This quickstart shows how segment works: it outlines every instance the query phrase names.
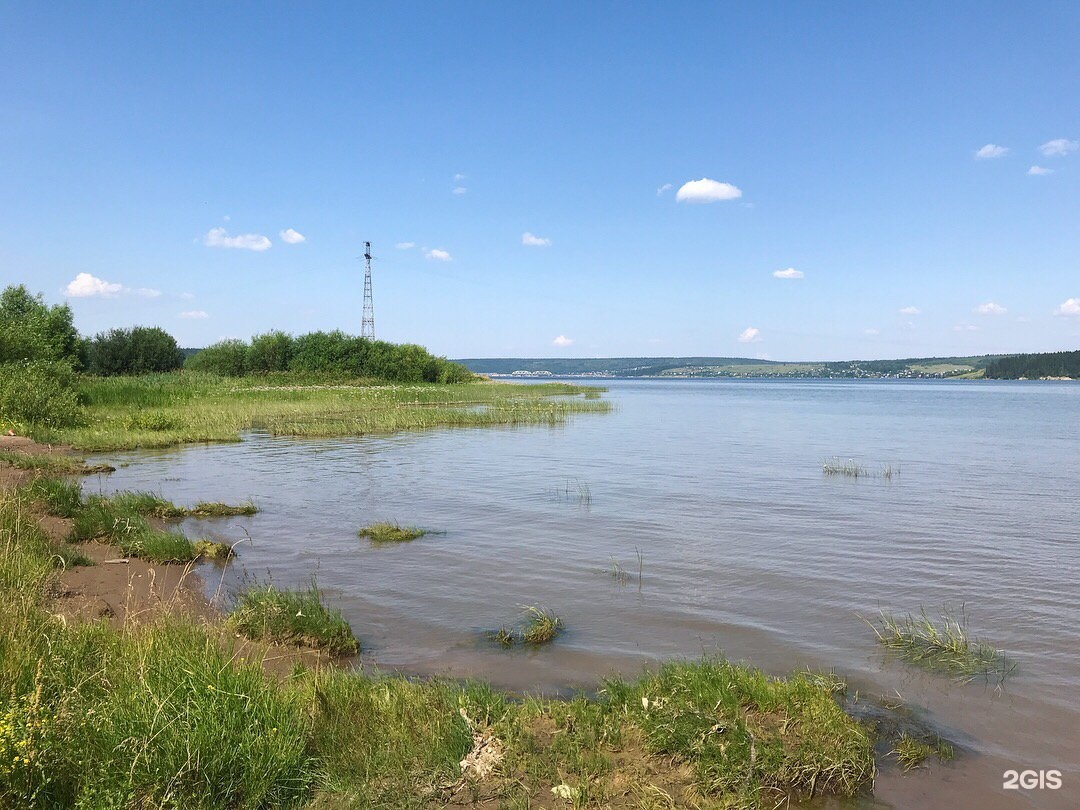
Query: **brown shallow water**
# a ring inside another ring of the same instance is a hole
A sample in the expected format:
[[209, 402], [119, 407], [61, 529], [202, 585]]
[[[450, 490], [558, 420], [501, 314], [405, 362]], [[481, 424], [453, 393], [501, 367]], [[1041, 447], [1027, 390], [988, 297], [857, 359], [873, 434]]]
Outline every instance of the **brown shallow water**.
[[[579, 418], [562, 428], [464, 430], [338, 440], [291, 440], [251, 434], [243, 443], [109, 456], [109, 461], [130, 463], [108, 478], [87, 480], [88, 489], [152, 489], [175, 501], [254, 499], [262, 511], [254, 517], [184, 525], [189, 534], [210, 533], [234, 540], [251, 534], [224, 586], [232, 588], [241, 572], [282, 585], [307, 584], [314, 573], [327, 598], [350, 619], [366, 649], [364, 665], [411, 673], [479, 677], [515, 691], [593, 689], [605, 674], [632, 674], [661, 659], [719, 651], [778, 674], [807, 666], [842, 673], [863, 695], [899, 695], [962, 751], [956, 763], [905, 774], [883, 771], [871, 807], [1076, 807], [1080, 800], [1080, 385], [1061, 382], [606, 381], [616, 413]], [[960, 686], [886, 657], [858, 615], [938, 609], [965, 604], [970, 629], [1016, 657], [1021, 669], [1002, 690], [980, 683]], [[484, 641], [483, 632], [513, 620], [523, 604], [551, 605], [568, 622], [567, 634], [546, 650], [505, 652]], [[358, 527], [384, 518], [446, 531], [405, 546], [378, 547], [356, 537]], [[830, 456], [854, 457], [873, 470], [888, 462], [901, 471], [891, 479], [824, 477], [820, 462]], [[1001, 775], [1006, 769], [1059, 769], [1064, 783], [1059, 790], [1004, 790]], [[625, 585], [609, 575], [613, 558], [628, 573]], [[641, 584], [637, 582], [636, 548], [643, 556]]]

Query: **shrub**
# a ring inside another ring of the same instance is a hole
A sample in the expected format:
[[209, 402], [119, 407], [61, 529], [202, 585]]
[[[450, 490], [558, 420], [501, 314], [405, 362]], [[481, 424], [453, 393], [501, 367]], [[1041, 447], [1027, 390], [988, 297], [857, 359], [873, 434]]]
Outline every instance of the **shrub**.
[[142, 374], [172, 371], [183, 366], [183, 356], [174, 338], [159, 327], [136, 327], [129, 329], [113, 329], [99, 334], [87, 343], [86, 362], [89, 373], [103, 376], [133, 374]]
[[248, 360], [248, 345], [243, 341], [236, 339], [230, 339], [221, 341], [206, 348], [189, 357], [184, 364], [186, 369], [211, 373], [223, 376], [241, 376], [246, 373]]
[[80, 360], [80, 342], [72, 320], [72, 312], [67, 305], [47, 306], [40, 295], [32, 296], [24, 285], [8, 286], [0, 295], [0, 364], [22, 361], [65, 361], [76, 366]]
[[71, 366], [65, 361], [35, 360], [0, 364], [0, 420], [7, 424], [22, 423], [54, 428], [72, 425], [78, 420], [79, 410], [78, 399], [74, 387], [74, 376]]
[[288, 371], [290, 362], [293, 352], [293, 337], [281, 331], [273, 331], [268, 333], [255, 336], [252, 340], [247, 353], [247, 373], [260, 373], [283, 372]]

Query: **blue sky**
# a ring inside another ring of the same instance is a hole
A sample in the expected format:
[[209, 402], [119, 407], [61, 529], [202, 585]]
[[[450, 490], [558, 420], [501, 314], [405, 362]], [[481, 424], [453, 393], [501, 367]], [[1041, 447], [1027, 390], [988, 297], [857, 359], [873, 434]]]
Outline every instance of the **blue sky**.
[[493, 3], [263, 4], [3, 3], [0, 57], [0, 284], [24, 282], [51, 301], [69, 300], [83, 333], [134, 323], [162, 325], [188, 346], [275, 329], [360, 331], [363, 240], [374, 243], [376, 324], [379, 338], [418, 342], [448, 356], [732, 355], [781, 359], [873, 358], [1080, 349], [1080, 3], [497, 4]]

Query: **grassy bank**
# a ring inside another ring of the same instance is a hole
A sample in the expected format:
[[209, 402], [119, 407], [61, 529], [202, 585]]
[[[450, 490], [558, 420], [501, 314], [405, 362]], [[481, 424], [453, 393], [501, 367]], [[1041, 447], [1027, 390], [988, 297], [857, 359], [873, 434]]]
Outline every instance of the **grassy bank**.
[[37, 441], [69, 444], [84, 453], [141, 447], [162, 447], [191, 442], [236, 441], [243, 430], [258, 429], [278, 435], [319, 437], [359, 435], [441, 427], [470, 427], [533, 424], [559, 425], [574, 413], [608, 412], [611, 404], [598, 399], [599, 391], [561, 384], [527, 385], [481, 382], [452, 385], [434, 384], [386, 384], [363, 380], [329, 383], [323, 378], [289, 374], [234, 378], [189, 372], [132, 377], [82, 378], [79, 383], [79, 396], [82, 407], [79, 424], [65, 428], [29, 427]]
[[266, 675], [257, 661], [238, 658], [232, 634], [173, 615], [123, 625], [62, 623], [48, 608], [44, 595], [56, 572], [53, 547], [38, 526], [32, 501], [26, 493], [0, 494], [0, 807], [341, 807], [422, 808], [491, 800], [493, 805], [520, 809], [538, 804], [557, 807], [772, 806], [786, 794], [855, 793], [872, 785], [874, 763], [870, 733], [840, 709], [832, 690], [806, 674], [780, 680], [722, 660], [670, 664], [640, 679], [607, 681], [594, 698], [513, 700], [481, 684], [374, 677], [333, 668], [314, 671], [300, 668], [283, 680]]

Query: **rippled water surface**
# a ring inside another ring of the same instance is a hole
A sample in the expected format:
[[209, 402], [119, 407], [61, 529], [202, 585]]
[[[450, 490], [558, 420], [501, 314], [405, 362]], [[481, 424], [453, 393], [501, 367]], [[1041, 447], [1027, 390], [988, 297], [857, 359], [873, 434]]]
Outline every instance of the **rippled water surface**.
[[[899, 694], [965, 752], [953, 767], [880, 778], [877, 800], [900, 807], [1080, 806], [1080, 385], [1068, 383], [606, 380], [616, 413], [584, 416], [561, 428], [455, 430], [338, 440], [297, 440], [251, 435], [242, 443], [110, 456], [129, 465], [86, 487], [152, 489], [177, 502], [253, 499], [262, 511], [252, 518], [185, 524], [187, 533], [253, 539], [239, 547], [239, 570], [286, 586], [317, 582], [352, 623], [365, 647], [364, 663], [408, 672], [476, 676], [516, 690], [594, 688], [603, 675], [634, 672], [659, 659], [719, 650], [778, 674], [807, 666], [841, 672], [866, 695]], [[886, 657], [858, 615], [938, 609], [965, 604], [970, 629], [1015, 656], [1021, 668], [1003, 691], [975, 683], [961, 687]], [[546, 650], [505, 652], [483, 641], [483, 632], [516, 619], [522, 604], [552, 606], [567, 622], [568, 632]], [[383, 518], [445, 531], [400, 547], [375, 547], [355, 535], [358, 527]], [[1003, 791], [1001, 773], [1007, 768], [1060, 768], [1065, 786], [1058, 791]], [[821, 462], [832, 455], [856, 459], [874, 472], [889, 463], [899, 475], [853, 479], [822, 475]], [[624, 583], [610, 575], [613, 560], [628, 574]]]

